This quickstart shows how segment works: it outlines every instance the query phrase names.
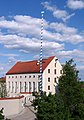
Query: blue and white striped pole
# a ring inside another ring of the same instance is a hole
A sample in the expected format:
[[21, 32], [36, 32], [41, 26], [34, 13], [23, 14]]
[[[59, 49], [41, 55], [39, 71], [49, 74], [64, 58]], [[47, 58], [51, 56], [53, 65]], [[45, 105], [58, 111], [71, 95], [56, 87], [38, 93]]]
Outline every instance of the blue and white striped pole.
[[42, 68], [42, 48], [43, 36], [43, 17], [44, 11], [41, 12], [41, 18], [42, 16], [41, 20], [42, 18], [41, 25], [41, 42], [40, 55], [40, 95], [42, 92], [42, 71], [43, 73]]

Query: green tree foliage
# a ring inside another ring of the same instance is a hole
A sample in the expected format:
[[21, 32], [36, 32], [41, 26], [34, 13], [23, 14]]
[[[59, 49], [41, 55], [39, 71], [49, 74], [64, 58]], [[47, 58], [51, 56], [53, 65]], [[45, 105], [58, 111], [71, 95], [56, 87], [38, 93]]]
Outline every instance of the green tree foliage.
[[55, 95], [52, 95], [51, 93], [47, 96], [45, 92], [41, 95], [43, 96], [36, 95], [36, 99], [34, 100], [33, 105], [35, 108], [36, 109], [37, 107], [37, 113], [36, 113], [38, 120], [50, 120], [54, 119], [55, 120], [55, 115], [54, 117], [55, 113]]
[[47, 97], [46, 93], [43, 93], [41, 96], [36, 93], [36, 95], [35, 93], [36, 98], [33, 102], [34, 109], [35, 107], [37, 110], [36, 117], [37, 115], [38, 120], [84, 120], [84, 89], [82, 89], [79, 79], [78, 75], [78, 71], [76, 70], [76, 66], [77, 65], [73, 64], [73, 60], [69, 60], [63, 67], [63, 73], [61, 77], [59, 79], [58, 89], [58, 93], [57, 93], [54, 95], [53, 95], [50, 93]]
[[76, 66], [77, 65], [73, 64], [73, 60], [71, 59], [70, 61], [66, 62], [65, 66], [63, 68], [63, 75], [60, 77], [59, 82], [59, 86], [58, 84], [59, 90], [59, 94], [61, 95], [64, 105], [64, 107], [68, 110], [69, 110], [70, 115], [73, 120], [83, 120], [84, 118], [84, 93], [82, 87], [81, 87], [78, 75], [78, 71], [76, 70]]

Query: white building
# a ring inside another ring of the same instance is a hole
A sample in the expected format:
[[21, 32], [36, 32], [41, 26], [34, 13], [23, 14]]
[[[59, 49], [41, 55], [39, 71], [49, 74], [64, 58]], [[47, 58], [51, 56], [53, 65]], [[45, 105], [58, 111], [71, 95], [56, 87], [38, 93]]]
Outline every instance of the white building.
[[[13, 97], [11, 96], [17, 96], [21, 94], [25, 95], [29, 95], [34, 91], [40, 92], [39, 91], [39, 86], [40, 68], [39, 62], [36, 60], [32, 61], [24, 62], [17, 62], [6, 74], [6, 79], [7, 91], [9, 95], [9, 96]], [[62, 67], [59, 61], [55, 56], [52, 56], [46, 59], [43, 59], [42, 62], [43, 73], [42, 78], [42, 91], [44, 91], [48, 94], [50, 91], [53, 95], [56, 91], [56, 84], [57, 86], [56, 82], [58, 82], [58, 79], [62, 73]]]

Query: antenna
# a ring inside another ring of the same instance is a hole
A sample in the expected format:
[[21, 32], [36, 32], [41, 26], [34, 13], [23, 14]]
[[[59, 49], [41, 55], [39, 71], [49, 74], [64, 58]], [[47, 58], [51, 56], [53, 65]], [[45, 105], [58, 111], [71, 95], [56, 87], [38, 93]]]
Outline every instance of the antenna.
[[40, 95], [42, 92], [42, 71], [43, 73], [42, 68], [42, 48], [43, 36], [43, 17], [44, 11], [41, 12], [41, 18], [42, 16], [41, 21], [41, 42], [40, 55]]

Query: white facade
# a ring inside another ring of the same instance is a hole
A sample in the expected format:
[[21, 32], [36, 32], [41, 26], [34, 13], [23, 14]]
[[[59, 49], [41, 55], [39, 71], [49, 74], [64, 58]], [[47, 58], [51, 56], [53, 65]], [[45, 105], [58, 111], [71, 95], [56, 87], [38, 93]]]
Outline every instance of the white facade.
[[8, 75], [6, 76], [6, 80], [7, 90], [8, 94], [10, 97], [17, 96], [24, 92], [27, 93], [25, 92], [30, 92], [37, 91], [38, 93], [38, 78], [39, 74], [34, 74], [30, 73], [32, 74], [20, 74]]
[[[40, 92], [39, 91], [39, 79], [40, 73], [27, 73], [25, 74], [12, 74], [6, 75], [6, 82], [8, 95], [12, 97], [12, 96], [16, 96], [21, 95], [19, 94], [23, 92], [25, 93], [29, 92], [30, 93], [34, 91]], [[60, 63], [56, 57], [55, 56], [52, 60], [47, 66], [43, 72], [43, 82], [42, 87], [43, 91], [44, 91], [48, 94], [50, 91], [53, 95], [56, 91], [56, 89], [55, 88], [57, 84], [55, 83], [58, 82], [58, 78], [59, 78], [62, 72], [62, 67]]]
[[[55, 94], [56, 92], [56, 88], [58, 81], [58, 79], [61, 75], [62, 71], [62, 67], [60, 63], [55, 56], [54, 58], [47, 67], [44, 71], [43, 74], [43, 91], [46, 91], [46, 93], [52, 92], [50, 93]], [[50, 73], [48, 73], [49, 71], [50, 68]], [[50, 80], [49, 81], [49, 79], [50, 79]], [[50, 89], [49, 90], [49, 88], [50, 88]]]
[[0, 111], [3, 107], [4, 108], [3, 113], [5, 116], [5, 117], [16, 114], [20, 113], [23, 109], [24, 108], [23, 103], [24, 105], [24, 97], [23, 96], [21, 97], [7, 98], [0, 98]]

